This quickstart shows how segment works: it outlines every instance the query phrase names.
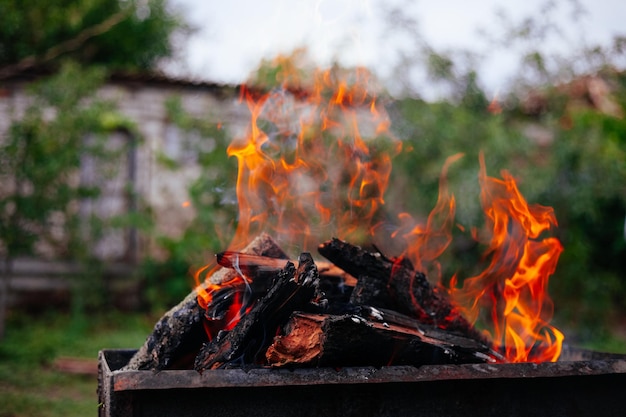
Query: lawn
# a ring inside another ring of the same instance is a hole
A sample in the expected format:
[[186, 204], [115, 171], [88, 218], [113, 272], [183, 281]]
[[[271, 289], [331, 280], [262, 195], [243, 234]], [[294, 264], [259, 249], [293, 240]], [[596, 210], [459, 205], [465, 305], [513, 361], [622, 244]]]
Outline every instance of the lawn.
[[81, 375], [69, 374], [56, 370], [54, 365], [56, 358], [67, 357], [97, 359], [98, 351], [104, 348], [138, 348], [144, 341], [155, 322], [155, 318], [133, 313], [129, 314], [116, 313], [76, 319], [68, 315], [59, 313], [33, 316], [13, 314], [9, 319], [5, 339], [0, 342], [0, 417], [26, 417], [30, 416], [49, 417], [97, 416], [97, 377], [93, 375]]

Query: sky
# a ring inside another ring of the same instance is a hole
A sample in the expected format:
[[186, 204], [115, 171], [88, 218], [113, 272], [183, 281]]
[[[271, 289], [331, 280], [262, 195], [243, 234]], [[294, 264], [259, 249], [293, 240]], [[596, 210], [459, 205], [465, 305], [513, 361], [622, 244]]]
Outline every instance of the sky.
[[[541, 48], [563, 54], [582, 45], [607, 44], [616, 34], [626, 35], [626, 0], [517, 0], [504, 2], [493, 0], [442, 0], [436, 1], [416, 0], [236, 0], [222, 1], [172, 0], [197, 30], [185, 45], [182, 59], [177, 62], [175, 72], [186, 77], [221, 83], [237, 84], [245, 81], [263, 59], [289, 53], [296, 48], [305, 46], [316, 63], [323, 68], [335, 59], [344, 65], [364, 65], [384, 80], [393, 79], [392, 72], [402, 56], [411, 56], [421, 41], [439, 50], [469, 50], [481, 57], [480, 72], [485, 90], [497, 91], [510, 81], [516, 60], [516, 51], [529, 45], [495, 45], [487, 39], [500, 39], [502, 31], [498, 11], [509, 21], [520, 23], [525, 17], [534, 16], [537, 22], [557, 25], [562, 33], [553, 32], [541, 41]], [[390, 5], [396, 5], [401, 12], [397, 21], [390, 23], [388, 12]], [[409, 31], [402, 29], [401, 21], [414, 21]], [[424, 80], [415, 76], [416, 83]]]

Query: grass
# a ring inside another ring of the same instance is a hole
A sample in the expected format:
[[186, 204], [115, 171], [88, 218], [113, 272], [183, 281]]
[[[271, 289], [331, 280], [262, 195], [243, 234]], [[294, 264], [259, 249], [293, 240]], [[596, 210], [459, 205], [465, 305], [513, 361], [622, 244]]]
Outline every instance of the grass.
[[5, 339], [0, 342], [0, 417], [26, 417], [30, 416], [47, 417], [97, 416], [97, 376], [65, 374], [57, 371], [52, 365], [55, 359], [62, 356], [96, 359], [98, 351], [104, 348], [139, 348], [154, 325], [154, 318], [132, 313], [128, 314], [114, 313], [88, 318], [73, 318], [68, 315], [57, 313], [41, 316], [13, 315], [8, 322]]

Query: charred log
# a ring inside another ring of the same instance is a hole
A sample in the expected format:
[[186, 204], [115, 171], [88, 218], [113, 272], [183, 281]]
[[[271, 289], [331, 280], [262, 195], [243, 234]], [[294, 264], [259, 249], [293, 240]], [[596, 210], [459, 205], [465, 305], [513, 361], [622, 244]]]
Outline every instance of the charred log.
[[354, 305], [371, 305], [391, 308], [395, 307], [395, 303], [385, 282], [381, 281], [380, 276], [370, 275], [365, 271], [358, 279], [350, 298], [350, 303]]
[[[124, 369], [129, 370], [189, 369], [192, 365], [195, 357], [201, 347], [208, 339], [203, 324], [206, 311], [198, 305], [198, 290], [194, 290], [189, 294], [177, 305], [164, 314], [156, 323], [152, 332]], [[263, 256], [288, 258], [268, 234], [262, 234], [251, 242], [244, 250], [244, 252]], [[211, 281], [220, 282], [231, 280], [236, 276], [238, 272], [223, 267], [211, 276]]]
[[[254, 292], [256, 287], [264, 291], [268, 288], [266, 282], [268, 277], [273, 276], [285, 267], [286, 260], [232, 251], [224, 251], [216, 255], [217, 263], [226, 268], [237, 270], [248, 276], [255, 277], [251, 285]], [[349, 302], [355, 284], [357, 284], [357, 280], [343, 270], [329, 262], [315, 261], [319, 275], [319, 288], [330, 305], [340, 309]], [[241, 290], [241, 287], [219, 290], [227, 293]], [[227, 307], [230, 296], [225, 296], [221, 304]], [[218, 308], [212, 305], [213, 310], [224, 312], [224, 308]], [[213, 314], [207, 311], [207, 317], [211, 318]], [[259, 298], [254, 296], [249, 298]]]
[[356, 278], [359, 282], [355, 288], [352, 298], [354, 302], [371, 305], [392, 310], [415, 317], [419, 322], [445, 328], [450, 331], [456, 332], [479, 341], [486, 342], [482, 336], [454, 307], [445, 294], [431, 285], [423, 273], [414, 271], [411, 264], [401, 259], [388, 259], [380, 253], [374, 253], [338, 239], [333, 239], [320, 245], [318, 249], [320, 254]]
[[[217, 263], [222, 266], [228, 268], [241, 271], [249, 275], [254, 276], [265, 272], [276, 273], [285, 267], [285, 258], [277, 258], [233, 251], [223, 251], [216, 255]], [[356, 279], [340, 268], [331, 263], [317, 261], [316, 264], [320, 276], [324, 276], [341, 279], [345, 285], [352, 286], [356, 284]], [[295, 264], [297, 262], [291, 261]]]
[[[201, 371], [226, 367], [269, 365], [274, 366], [351, 366], [418, 365], [434, 363], [468, 363], [503, 360], [480, 335], [453, 307], [446, 294], [431, 286], [426, 277], [405, 260], [385, 258], [380, 252], [370, 252], [351, 244], [334, 239], [321, 245], [318, 251], [336, 265], [322, 262], [323, 276], [309, 254], [301, 254], [297, 268], [266, 234], [254, 240], [243, 252], [223, 252], [217, 256], [218, 265], [224, 266], [210, 276], [210, 280], [189, 295], [160, 319], [145, 343], [124, 369], [129, 370], [195, 369]], [[200, 306], [197, 297], [201, 291], [209, 294]], [[282, 328], [282, 336], [272, 339]]]
[[285, 329], [285, 335], [276, 337], [273, 344], [267, 349], [266, 358], [268, 364], [274, 367], [303, 367], [328, 366], [332, 367], [361, 366], [413, 365], [496, 362], [498, 359], [489, 348], [473, 339], [453, 335], [431, 327], [426, 331], [417, 326], [407, 327], [398, 324], [368, 320], [358, 315], [331, 315], [294, 313]]
[[221, 334], [217, 339], [206, 344], [199, 353], [193, 367], [200, 372], [209, 369], [215, 369], [232, 364], [240, 365], [258, 363], [258, 356], [265, 351], [277, 329], [285, 323], [293, 311], [305, 309], [307, 305], [313, 301], [316, 295], [319, 279], [317, 269], [310, 254], [304, 252], [300, 257], [297, 270], [293, 263], [288, 262], [284, 269], [278, 273], [276, 279], [265, 296], [259, 299], [230, 332]]

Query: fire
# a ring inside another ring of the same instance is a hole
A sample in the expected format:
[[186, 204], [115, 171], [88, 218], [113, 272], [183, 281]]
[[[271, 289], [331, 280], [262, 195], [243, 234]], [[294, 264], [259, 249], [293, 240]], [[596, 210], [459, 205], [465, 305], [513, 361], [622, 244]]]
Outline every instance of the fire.
[[[241, 288], [233, 292], [228, 296], [232, 297], [225, 312], [217, 317], [208, 317], [204, 324], [206, 332], [210, 340], [214, 338], [220, 330], [232, 330], [241, 318], [249, 311], [251, 307], [245, 299], [250, 282], [250, 280], [243, 271], [239, 271], [240, 273], [233, 278], [225, 282], [218, 284], [213, 284], [208, 282], [203, 285], [197, 285], [198, 298], [198, 305], [206, 311], [214, 297], [219, 297], [220, 291], [235, 288]], [[196, 271], [194, 275], [195, 281], [199, 284], [203, 275], [208, 272], [209, 266], [206, 266]], [[211, 275], [217, 269], [209, 270], [207, 275]]]
[[426, 225], [416, 224], [413, 218], [409, 213], [400, 213], [398, 217], [402, 226], [391, 236], [401, 238], [406, 242], [407, 248], [403, 256], [411, 260], [416, 269], [423, 271], [429, 269], [429, 274], [437, 280], [441, 280], [441, 270], [437, 260], [447, 248], [452, 240], [452, 229], [454, 222], [456, 207], [454, 196], [449, 193], [447, 185], [447, 173], [450, 165], [462, 157], [462, 154], [457, 154], [448, 158], [445, 163], [440, 176], [438, 201], [428, 217]]
[[[391, 171], [391, 157], [401, 150], [401, 143], [387, 135], [384, 149], [379, 149], [381, 141], [372, 141], [387, 134], [389, 119], [384, 109], [370, 93], [368, 71], [359, 68], [351, 79], [344, 79], [334, 69], [315, 73], [314, 84], [305, 96], [290, 90], [288, 86], [260, 96], [250, 89], [242, 89], [242, 97], [252, 115], [247, 136], [234, 141], [227, 150], [227, 155], [238, 159], [238, 169], [236, 189], [239, 208], [236, 230], [230, 248], [236, 250], [245, 247], [251, 238], [263, 232], [269, 232], [282, 247], [299, 251], [311, 250], [329, 236], [339, 236], [358, 242], [364, 241], [373, 229], [382, 206]], [[236, 282], [230, 282], [218, 285], [198, 286], [200, 305], [206, 308], [217, 291]], [[241, 317], [243, 306], [236, 300], [228, 314], [235, 322]], [[295, 81], [300, 90], [300, 77], [282, 74], [278, 78], [284, 82]], [[210, 276], [212, 271], [207, 268], [196, 272], [197, 284], [203, 281], [203, 276]], [[282, 60], [278, 63], [289, 71], [296, 71]], [[366, 113], [369, 121], [367, 127], [362, 124]], [[240, 279], [248, 280], [243, 270]], [[216, 331], [208, 330], [210, 338]]]
[[484, 159], [481, 154], [479, 179], [481, 186], [481, 200], [486, 220], [483, 232], [474, 234], [487, 245], [486, 258], [491, 258], [487, 268], [477, 276], [465, 279], [461, 288], [456, 288], [456, 278], [452, 280], [450, 293], [462, 308], [467, 317], [476, 321], [482, 313], [490, 329], [489, 334], [495, 346], [504, 352], [508, 359], [515, 362], [530, 361], [556, 361], [559, 357], [564, 336], [559, 330], [548, 324], [552, 316], [552, 303], [547, 294], [548, 278], [555, 270], [562, 247], [558, 239], [544, 235], [557, 224], [552, 208], [536, 205], [528, 205], [518, 189], [515, 181], [507, 171], [502, 172], [503, 180], [487, 176]]
[[271, 232], [281, 244], [305, 250], [316, 247], [323, 237], [330, 235], [350, 237], [361, 241], [363, 236], [367, 236], [384, 202], [383, 198], [391, 171], [391, 156], [400, 150], [400, 141], [388, 140], [393, 152], [381, 152], [372, 141], [363, 137], [361, 132], [363, 113], [369, 113], [372, 122], [368, 134], [379, 136], [386, 132], [389, 122], [383, 107], [377, 104], [376, 99], [367, 93], [368, 73], [360, 69], [350, 82], [339, 78], [332, 70], [316, 73], [315, 83], [304, 103], [299, 102], [284, 90], [274, 91], [258, 99], [249, 91], [244, 91], [243, 95], [251, 113], [250, 129], [246, 137], [236, 141], [228, 148], [228, 155], [238, 159], [237, 195], [239, 206], [239, 217], [232, 247], [239, 248], [245, 245], [250, 237], [264, 231]]
[[[251, 116], [248, 133], [228, 146], [227, 154], [238, 161], [237, 193], [239, 212], [235, 234], [229, 249], [239, 250], [261, 232], [269, 232], [284, 249], [298, 251], [310, 250], [326, 239], [336, 237], [359, 244], [371, 240], [383, 223], [384, 195], [389, 182], [393, 156], [402, 151], [402, 143], [389, 134], [389, 118], [375, 96], [370, 93], [368, 72], [360, 68], [345, 79], [334, 69], [315, 73], [312, 86], [303, 89], [299, 75], [280, 75], [279, 80], [297, 80], [297, 90], [290, 91], [288, 84], [261, 96], [248, 89], [242, 89], [242, 98], [248, 106]], [[483, 328], [498, 349], [511, 361], [553, 361], [559, 358], [563, 334], [549, 324], [553, 307], [547, 293], [548, 278], [554, 271], [562, 248], [557, 238], [545, 236], [557, 224], [552, 209], [526, 203], [509, 173], [503, 171], [501, 180], [487, 176], [484, 160], [481, 155], [479, 179], [486, 224], [481, 231], [474, 230], [474, 237], [488, 247], [485, 257], [490, 262], [481, 274], [461, 281], [454, 276], [447, 291], [460, 312]], [[402, 257], [411, 261], [417, 270], [427, 271], [431, 278], [441, 279], [438, 259], [451, 243], [453, 228], [462, 226], [455, 224], [455, 198], [448, 190], [446, 179], [448, 167], [462, 156], [454, 155], [445, 162], [440, 180], [439, 198], [425, 225], [417, 224], [410, 213], [398, 214], [399, 224], [390, 238], [403, 240], [407, 249]], [[237, 297], [219, 322], [207, 324], [209, 334], [214, 335], [219, 324], [223, 330], [231, 328], [248, 311], [245, 301]], [[206, 307], [217, 292], [226, 286], [249, 284], [250, 280], [243, 270], [236, 279], [219, 285], [206, 284], [198, 289], [200, 305]], [[197, 272], [197, 281], [210, 274], [207, 269]], [[297, 71], [289, 65], [282, 65], [292, 71]]]

